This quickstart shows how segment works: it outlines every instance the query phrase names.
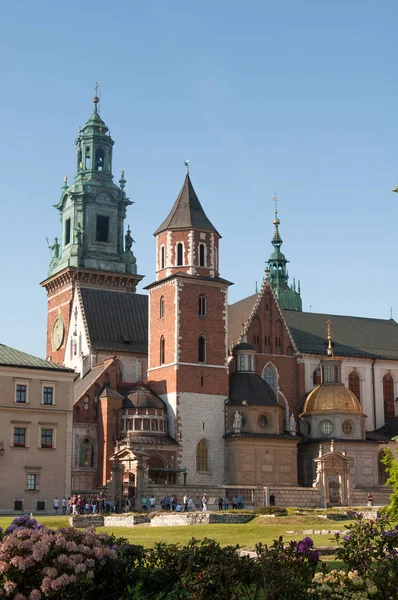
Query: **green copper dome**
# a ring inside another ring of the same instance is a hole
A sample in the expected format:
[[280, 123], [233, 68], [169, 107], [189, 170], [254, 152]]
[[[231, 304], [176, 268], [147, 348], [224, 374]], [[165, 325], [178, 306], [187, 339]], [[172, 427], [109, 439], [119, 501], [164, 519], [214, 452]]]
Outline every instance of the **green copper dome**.
[[297, 287], [294, 278], [292, 287], [288, 284], [289, 276], [286, 268], [288, 261], [280, 249], [282, 245], [283, 241], [280, 235], [279, 228], [280, 221], [278, 217], [278, 212], [275, 207], [275, 217], [273, 221], [275, 228], [272, 243], [274, 250], [268, 260], [269, 279], [280, 306], [283, 309], [302, 311], [302, 301], [300, 291], [300, 281]]

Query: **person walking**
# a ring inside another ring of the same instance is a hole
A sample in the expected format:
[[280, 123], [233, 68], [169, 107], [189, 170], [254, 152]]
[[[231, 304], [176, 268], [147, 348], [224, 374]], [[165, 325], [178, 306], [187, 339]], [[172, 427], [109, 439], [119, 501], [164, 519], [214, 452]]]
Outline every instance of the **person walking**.
[[77, 499], [75, 495], [74, 495], [71, 500], [71, 504], [72, 510], [71, 514], [74, 515], [78, 514], [77, 513]]
[[229, 509], [229, 499], [226, 495], [224, 498], [223, 505], [223, 507], [225, 511]]
[[186, 493], [183, 498], [184, 507], [184, 511], [187, 512], [188, 510], [188, 496]]
[[145, 513], [147, 510], [147, 499], [145, 495], [141, 498], [142, 509]]
[[61, 502], [62, 508], [62, 512], [63, 516], [65, 516], [67, 511], [67, 502], [65, 498], [66, 497], [63, 497]]
[[369, 492], [367, 495], [367, 505], [368, 507], [372, 507], [373, 505], [373, 500], [374, 500], [372, 492]]
[[223, 498], [221, 497], [219, 497], [218, 502], [218, 510], [221, 511], [223, 510]]
[[154, 496], [153, 494], [149, 500], [150, 505], [150, 509], [151, 511], [155, 511], [156, 509], [156, 500]]
[[207, 495], [205, 492], [202, 497], [202, 512], [207, 512]]
[[58, 497], [55, 497], [53, 504], [55, 513], [55, 515], [58, 515], [59, 505], [59, 501]]
[[188, 509], [190, 512], [194, 511], [194, 503], [192, 497], [190, 497], [188, 501]]

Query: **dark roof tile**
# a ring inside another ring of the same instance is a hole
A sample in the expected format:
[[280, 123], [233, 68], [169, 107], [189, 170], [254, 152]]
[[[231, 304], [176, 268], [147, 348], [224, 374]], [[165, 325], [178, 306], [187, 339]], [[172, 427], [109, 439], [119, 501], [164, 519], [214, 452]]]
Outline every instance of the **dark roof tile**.
[[196, 228], [218, 232], [207, 217], [192, 185], [189, 175], [187, 174], [182, 188], [168, 216], [156, 231], [154, 236], [166, 230], [175, 230]]
[[126, 292], [121, 292], [81, 288], [81, 295], [91, 344], [94, 349], [100, 349], [113, 351], [148, 353], [148, 296]]

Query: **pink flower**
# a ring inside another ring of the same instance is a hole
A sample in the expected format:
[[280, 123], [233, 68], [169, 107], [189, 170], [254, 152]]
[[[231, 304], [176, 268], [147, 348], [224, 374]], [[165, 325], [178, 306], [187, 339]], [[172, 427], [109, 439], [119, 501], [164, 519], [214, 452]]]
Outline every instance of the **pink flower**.
[[9, 594], [13, 592], [16, 589], [17, 585], [16, 583], [10, 580], [9, 580], [4, 583], [4, 587], [5, 591]]
[[36, 589], [31, 591], [29, 596], [29, 600], [41, 600], [42, 596], [41, 592], [40, 591]]
[[14, 596], [14, 600], [26, 600], [26, 596], [20, 593], [19, 593]]

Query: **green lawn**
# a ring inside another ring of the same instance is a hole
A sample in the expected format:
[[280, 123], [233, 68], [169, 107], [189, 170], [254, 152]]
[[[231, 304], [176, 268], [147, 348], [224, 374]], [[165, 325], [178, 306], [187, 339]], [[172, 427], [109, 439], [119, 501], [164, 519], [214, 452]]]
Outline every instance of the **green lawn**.
[[[158, 542], [186, 544], [192, 538], [201, 539], [205, 537], [216, 540], [222, 545], [237, 545], [253, 549], [257, 542], [270, 543], [281, 535], [286, 541], [303, 538], [302, 530], [311, 529], [344, 530], [351, 521], [332, 521], [320, 519], [312, 515], [292, 516], [271, 518], [257, 517], [245, 524], [230, 524], [160, 527], [140, 526], [131, 528], [113, 527], [98, 528], [97, 531], [103, 531], [113, 533], [117, 536], [126, 538], [130, 543], [143, 545], [148, 548]], [[68, 517], [42, 516], [36, 516], [37, 520], [50, 528], [55, 528], [69, 526]], [[311, 535], [315, 544], [324, 546], [335, 545], [335, 541], [332, 535]], [[12, 517], [0, 517], [0, 526], [4, 528], [10, 524]], [[291, 535], [287, 534], [286, 530], [293, 530], [301, 533]]]

